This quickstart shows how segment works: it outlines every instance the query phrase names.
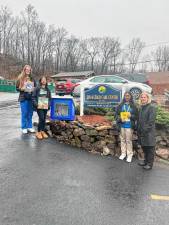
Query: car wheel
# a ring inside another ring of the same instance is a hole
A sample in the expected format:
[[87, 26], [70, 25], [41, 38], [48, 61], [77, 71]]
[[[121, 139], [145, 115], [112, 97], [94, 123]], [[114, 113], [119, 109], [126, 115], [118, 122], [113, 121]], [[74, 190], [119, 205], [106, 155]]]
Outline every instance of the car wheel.
[[130, 91], [131, 94], [134, 100], [138, 100], [140, 96], [140, 94], [143, 92], [138, 88], [132, 88]]

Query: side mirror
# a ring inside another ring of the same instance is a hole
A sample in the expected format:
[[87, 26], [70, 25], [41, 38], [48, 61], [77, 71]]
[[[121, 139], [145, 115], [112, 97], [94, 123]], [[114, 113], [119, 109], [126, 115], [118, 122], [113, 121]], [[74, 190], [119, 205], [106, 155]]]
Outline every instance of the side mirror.
[[122, 81], [123, 85], [124, 84], [128, 83], [128, 81]]

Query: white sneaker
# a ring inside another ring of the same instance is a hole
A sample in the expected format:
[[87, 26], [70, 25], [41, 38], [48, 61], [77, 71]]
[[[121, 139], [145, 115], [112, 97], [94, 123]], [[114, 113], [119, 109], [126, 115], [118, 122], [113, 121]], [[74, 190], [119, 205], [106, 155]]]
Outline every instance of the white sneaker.
[[132, 162], [132, 156], [128, 156], [126, 160], [129, 164], [130, 163]]
[[119, 158], [121, 160], [125, 160], [123, 159], [127, 156], [125, 154], [121, 154]]
[[22, 129], [22, 133], [25, 134], [29, 133], [28, 132], [27, 129]]
[[35, 133], [35, 129], [33, 128], [28, 128], [28, 131], [31, 133]]

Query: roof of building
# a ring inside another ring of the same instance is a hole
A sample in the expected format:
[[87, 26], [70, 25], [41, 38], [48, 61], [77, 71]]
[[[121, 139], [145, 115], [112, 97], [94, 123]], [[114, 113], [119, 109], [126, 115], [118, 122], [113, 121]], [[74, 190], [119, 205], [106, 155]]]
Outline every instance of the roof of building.
[[149, 72], [148, 74], [149, 80], [151, 84], [169, 84], [169, 71], [165, 71], [167, 72]]
[[81, 71], [79, 72], [62, 72], [55, 75], [52, 75], [51, 78], [55, 78], [68, 77], [88, 77], [95, 74], [95, 72], [93, 71]]

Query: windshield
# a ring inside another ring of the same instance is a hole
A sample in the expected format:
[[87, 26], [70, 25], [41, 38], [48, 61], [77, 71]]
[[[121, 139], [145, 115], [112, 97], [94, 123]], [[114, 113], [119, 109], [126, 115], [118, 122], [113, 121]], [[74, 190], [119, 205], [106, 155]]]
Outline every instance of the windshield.
[[66, 80], [60, 80], [56, 81], [56, 84], [65, 84], [66, 82]]

